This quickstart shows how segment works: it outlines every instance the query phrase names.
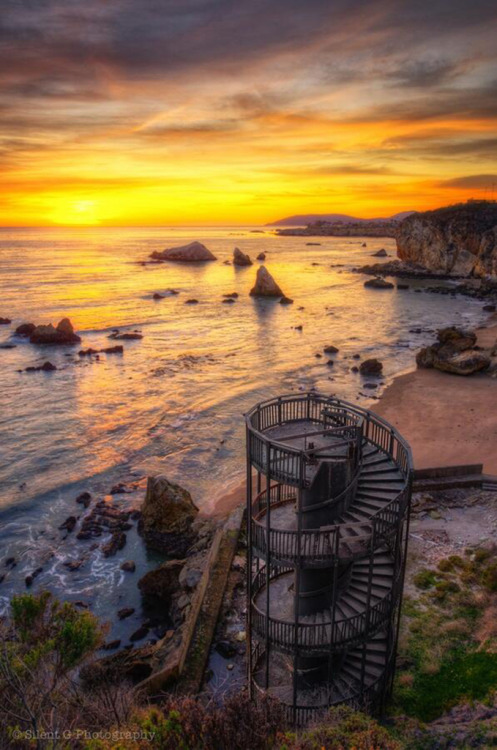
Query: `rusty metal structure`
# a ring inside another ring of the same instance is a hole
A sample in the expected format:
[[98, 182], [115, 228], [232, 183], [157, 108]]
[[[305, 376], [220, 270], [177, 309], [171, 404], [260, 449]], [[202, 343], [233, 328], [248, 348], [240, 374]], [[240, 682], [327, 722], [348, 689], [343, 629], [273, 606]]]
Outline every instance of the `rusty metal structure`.
[[247, 621], [249, 687], [252, 699], [267, 693], [281, 701], [291, 722], [300, 726], [315, 718], [328, 707], [342, 703], [369, 711], [379, 711], [392, 688], [406, 557], [413, 466], [409, 446], [391, 425], [370, 411], [336, 398], [311, 393], [283, 396], [260, 403], [246, 414], [247, 450], [248, 592]]

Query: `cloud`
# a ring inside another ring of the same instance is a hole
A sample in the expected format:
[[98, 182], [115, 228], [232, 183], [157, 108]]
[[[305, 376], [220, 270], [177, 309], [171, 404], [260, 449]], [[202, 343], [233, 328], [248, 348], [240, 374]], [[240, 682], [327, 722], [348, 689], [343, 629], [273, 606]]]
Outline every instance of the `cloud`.
[[439, 186], [450, 188], [467, 189], [486, 190], [488, 189], [493, 190], [497, 190], [497, 174], [481, 174], [462, 177], [441, 181]]

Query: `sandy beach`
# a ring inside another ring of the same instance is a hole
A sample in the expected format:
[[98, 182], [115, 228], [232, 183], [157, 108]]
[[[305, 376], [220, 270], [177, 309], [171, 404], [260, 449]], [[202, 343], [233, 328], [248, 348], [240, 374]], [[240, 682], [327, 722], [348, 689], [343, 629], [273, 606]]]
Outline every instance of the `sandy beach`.
[[[398, 377], [386, 390], [374, 409], [398, 429], [409, 442], [413, 451], [415, 467], [422, 468], [483, 463], [484, 473], [497, 474], [497, 380], [485, 375], [463, 377], [428, 369], [420, 369]], [[497, 338], [497, 325], [493, 325], [478, 330], [478, 345], [485, 347], [493, 346]]]

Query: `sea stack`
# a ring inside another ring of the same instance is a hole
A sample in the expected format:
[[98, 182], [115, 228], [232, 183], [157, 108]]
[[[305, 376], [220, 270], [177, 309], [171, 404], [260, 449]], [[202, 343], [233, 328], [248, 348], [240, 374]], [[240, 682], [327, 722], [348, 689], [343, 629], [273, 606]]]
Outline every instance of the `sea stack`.
[[248, 254], [243, 253], [237, 246], [233, 253], [233, 264], [239, 266], [252, 266], [252, 261]]
[[204, 245], [197, 240], [186, 245], [174, 247], [161, 251], [154, 251], [150, 257], [157, 260], [168, 260], [180, 262], [193, 262], [212, 261], [216, 260], [216, 256]]
[[273, 297], [285, 297], [283, 292], [266, 268], [263, 265], [258, 268], [254, 287], [250, 291], [250, 296]]

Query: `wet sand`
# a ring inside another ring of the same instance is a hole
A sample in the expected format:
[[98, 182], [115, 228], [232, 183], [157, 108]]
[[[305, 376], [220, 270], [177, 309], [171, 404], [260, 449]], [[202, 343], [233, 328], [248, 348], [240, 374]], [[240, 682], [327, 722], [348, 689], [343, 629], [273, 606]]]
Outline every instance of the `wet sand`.
[[[485, 473], [497, 475], [497, 380], [483, 374], [464, 377], [431, 370], [420, 369], [397, 378], [386, 390], [373, 409], [396, 427], [409, 442], [413, 451], [415, 468], [424, 468], [483, 463]], [[485, 347], [493, 346], [497, 338], [497, 324], [478, 330], [478, 344]]]

